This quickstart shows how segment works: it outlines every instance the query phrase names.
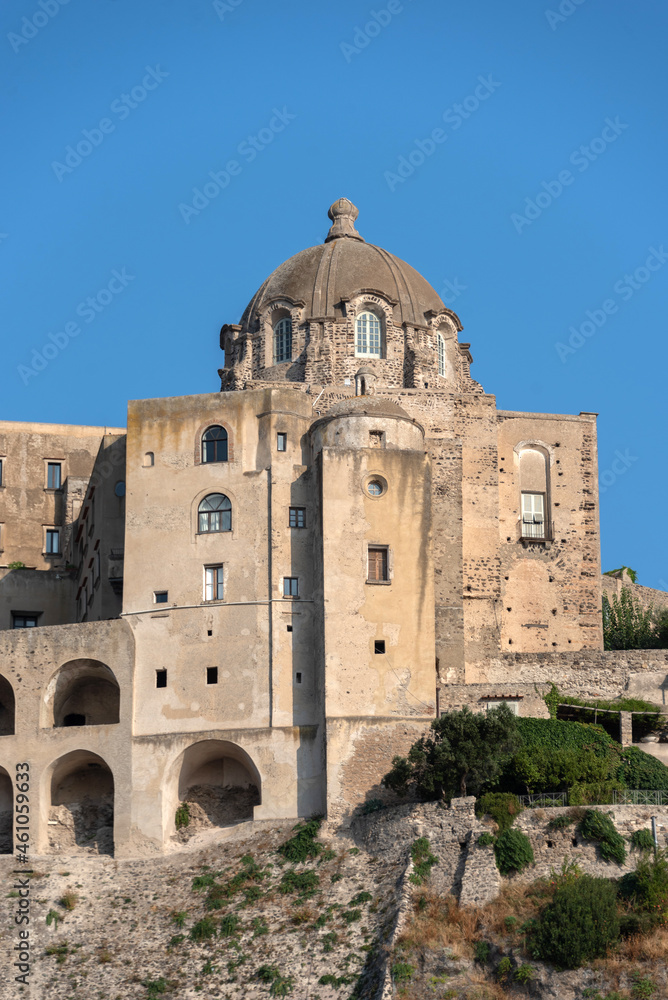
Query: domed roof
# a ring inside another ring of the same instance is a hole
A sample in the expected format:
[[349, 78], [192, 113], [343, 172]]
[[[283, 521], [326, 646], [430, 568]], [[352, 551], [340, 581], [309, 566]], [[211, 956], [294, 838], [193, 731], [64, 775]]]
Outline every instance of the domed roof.
[[395, 304], [395, 321], [398, 325], [405, 323], [426, 326], [425, 312], [441, 312], [446, 307], [432, 286], [410, 265], [385, 250], [365, 242], [353, 226], [359, 211], [348, 199], [340, 198], [330, 208], [328, 214], [333, 223], [323, 244], [305, 249], [283, 263], [269, 276], [248, 305], [241, 320], [242, 327], [253, 328], [257, 318], [267, 304], [277, 298], [286, 297], [305, 305], [305, 319], [340, 316], [342, 300], [348, 300], [361, 291], [382, 293]]
[[339, 401], [329, 408], [323, 416], [323, 420], [338, 416], [360, 414], [375, 417], [388, 417], [403, 418], [417, 424], [400, 405], [387, 397], [371, 395], [366, 395], [347, 398]]

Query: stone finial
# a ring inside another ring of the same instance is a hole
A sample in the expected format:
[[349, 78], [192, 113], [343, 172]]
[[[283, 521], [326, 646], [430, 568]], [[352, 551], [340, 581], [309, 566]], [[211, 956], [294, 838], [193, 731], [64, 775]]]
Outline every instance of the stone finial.
[[353, 205], [351, 201], [343, 196], [333, 203], [328, 210], [328, 216], [333, 223], [325, 240], [325, 243], [338, 238], [346, 237], [364, 241], [355, 228], [354, 223], [359, 214], [357, 207]]

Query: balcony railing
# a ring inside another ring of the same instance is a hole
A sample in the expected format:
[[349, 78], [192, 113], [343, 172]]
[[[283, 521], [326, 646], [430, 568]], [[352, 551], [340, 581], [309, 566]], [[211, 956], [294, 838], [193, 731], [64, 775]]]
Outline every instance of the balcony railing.
[[549, 539], [548, 526], [545, 521], [526, 520], [522, 519], [521, 524], [521, 538], [530, 538], [546, 540]]

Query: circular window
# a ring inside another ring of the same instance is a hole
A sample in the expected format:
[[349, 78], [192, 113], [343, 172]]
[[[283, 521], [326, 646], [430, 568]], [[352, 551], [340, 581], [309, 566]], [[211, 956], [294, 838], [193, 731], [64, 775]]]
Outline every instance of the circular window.
[[364, 490], [367, 495], [368, 496], [374, 499], [380, 498], [387, 492], [388, 486], [386, 479], [379, 475], [372, 475], [364, 482]]
[[114, 490], [116, 497], [121, 497], [125, 496], [126, 488], [124, 481], [118, 481], [115, 486]]

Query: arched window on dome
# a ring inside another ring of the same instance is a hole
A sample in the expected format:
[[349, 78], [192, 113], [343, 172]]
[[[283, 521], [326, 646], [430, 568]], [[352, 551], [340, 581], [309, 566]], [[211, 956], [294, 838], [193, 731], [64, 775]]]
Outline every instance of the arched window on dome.
[[274, 327], [274, 364], [276, 364], [292, 360], [292, 321], [290, 317], [285, 317], [277, 322]]
[[228, 497], [222, 494], [210, 494], [201, 501], [198, 508], [198, 527], [199, 533], [223, 532], [232, 530], [231, 503]]
[[439, 333], [437, 335], [437, 346], [438, 372], [439, 376], [444, 377], [446, 376], [446, 364], [445, 341], [443, 335]]
[[228, 435], [226, 430], [222, 426], [214, 425], [206, 429], [202, 436], [202, 463], [225, 462], [228, 460]]
[[357, 315], [355, 323], [355, 355], [359, 357], [375, 357], [380, 358], [382, 354], [382, 332], [380, 319], [373, 313], [366, 311]]

